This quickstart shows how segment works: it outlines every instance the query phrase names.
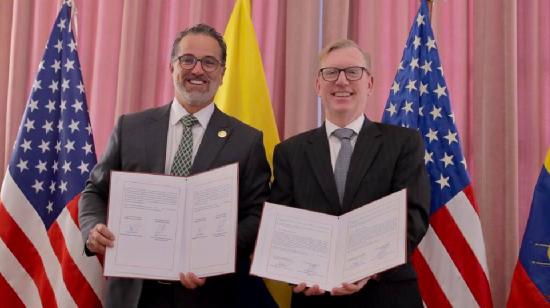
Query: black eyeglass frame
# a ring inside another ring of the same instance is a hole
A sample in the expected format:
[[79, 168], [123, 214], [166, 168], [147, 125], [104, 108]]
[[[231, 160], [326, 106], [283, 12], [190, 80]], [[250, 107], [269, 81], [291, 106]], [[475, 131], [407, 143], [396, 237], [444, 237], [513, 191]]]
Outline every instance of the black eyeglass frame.
[[[212, 56], [205, 56], [201, 58], [196, 57], [192, 54], [184, 54], [180, 56], [179, 56], [174, 59], [174, 61], [177, 61], [181, 69], [189, 70], [193, 70], [199, 61], [201, 63], [201, 67], [204, 71], [209, 73], [214, 72], [219, 69], [219, 68], [224, 66], [224, 63]], [[188, 59], [193, 59], [193, 63], [190, 67], [185, 67], [182, 59], [185, 57], [188, 57]], [[208, 68], [208, 64], [206, 67], [204, 63], [205, 58], [207, 60], [213, 60], [216, 64], [215, 68]]]
[[[322, 68], [320, 69], [318, 74], [322, 77], [322, 79], [328, 82], [333, 82], [337, 81], [341, 73], [343, 70], [345, 78], [349, 81], [355, 81], [360, 80], [363, 76], [363, 72], [365, 71], [369, 76], [370, 74], [369, 70], [365, 67], [357, 66], [352, 66], [350, 67], [342, 68], [332, 67], [328, 67]], [[350, 69], [361, 69], [361, 73], [358, 78], [354, 79], [349, 77], [348, 74], [351, 74]], [[335, 70], [337, 71], [336, 78], [332, 79], [329, 78], [327, 79], [324, 72], [328, 70]]]

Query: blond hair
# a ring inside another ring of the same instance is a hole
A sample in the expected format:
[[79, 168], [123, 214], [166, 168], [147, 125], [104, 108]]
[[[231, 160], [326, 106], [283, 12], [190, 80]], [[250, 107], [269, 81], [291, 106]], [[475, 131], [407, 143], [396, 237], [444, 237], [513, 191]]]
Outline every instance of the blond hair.
[[342, 39], [334, 42], [324, 47], [322, 51], [320, 52], [318, 60], [320, 69], [321, 62], [327, 55], [336, 50], [350, 47], [355, 48], [360, 51], [363, 56], [365, 63], [365, 67], [370, 74], [371, 70], [371, 59], [369, 54], [363, 50], [361, 48], [358, 44], [351, 40], [347, 39]]

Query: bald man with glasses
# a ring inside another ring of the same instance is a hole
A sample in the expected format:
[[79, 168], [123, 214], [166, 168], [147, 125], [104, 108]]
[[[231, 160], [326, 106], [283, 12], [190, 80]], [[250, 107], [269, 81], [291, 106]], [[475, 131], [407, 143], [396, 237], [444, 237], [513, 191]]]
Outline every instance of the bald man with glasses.
[[[424, 164], [424, 146], [420, 135], [414, 130], [378, 123], [369, 120], [364, 113], [369, 97], [372, 92], [374, 79], [371, 73], [370, 57], [354, 41], [342, 40], [331, 44], [324, 48], [319, 57], [319, 69], [315, 87], [324, 107], [325, 121], [322, 126], [290, 138], [276, 146], [274, 153], [274, 180], [269, 202], [335, 215], [341, 215], [394, 192], [407, 188], [407, 251], [409, 256], [427, 231], [429, 202], [429, 183]], [[416, 276], [411, 264], [407, 263], [401, 266], [370, 277], [329, 290], [321, 290], [317, 285], [307, 286], [303, 283], [293, 287], [292, 307], [422, 307]]]

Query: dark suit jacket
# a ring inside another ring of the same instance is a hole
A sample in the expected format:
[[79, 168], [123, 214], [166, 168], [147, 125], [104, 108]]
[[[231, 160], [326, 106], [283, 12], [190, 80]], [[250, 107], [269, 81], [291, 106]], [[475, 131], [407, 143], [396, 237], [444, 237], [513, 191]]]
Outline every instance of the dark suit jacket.
[[[248, 271], [246, 267], [255, 242], [263, 203], [269, 194], [270, 169], [267, 161], [261, 132], [223, 113], [216, 107], [206, 129], [191, 169], [191, 174], [201, 172], [235, 162], [239, 162], [239, 198], [237, 252], [237, 270]], [[98, 223], [105, 223], [111, 170], [131, 171], [164, 174], [165, 158], [170, 109], [169, 104], [159, 108], [155, 108], [134, 114], [121, 116], [112, 134], [107, 148], [102, 158], [93, 170], [80, 199], [79, 206], [79, 220], [83, 238], [86, 240], [92, 227]], [[182, 290], [182, 302], [186, 302], [186, 307], [227, 307], [236, 306], [237, 275], [225, 275], [208, 278], [204, 286], [195, 290]], [[108, 278], [105, 300], [106, 307], [136, 307], [141, 293], [142, 279]], [[218, 132], [222, 130], [227, 132], [227, 137], [219, 137]]]
[[[423, 158], [424, 148], [420, 135], [414, 130], [372, 122], [365, 118], [363, 126], [358, 136], [351, 158], [342, 206], [339, 201], [331, 163], [329, 146], [325, 126], [295, 136], [276, 146], [274, 153], [274, 180], [269, 202], [335, 215], [341, 215], [403, 188], [407, 188], [407, 242], [409, 255], [419, 242], [427, 230], [429, 202], [429, 184]], [[341, 297], [317, 296], [306, 297], [300, 294], [293, 294], [293, 307], [377, 307], [381, 306], [396, 307], [414, 307], [420, 298], [418, 292], [415, 273], [410, 264], [406, 264], [380, 274], [379, 281], [370, 281], [361, 291], [354, 295]]]

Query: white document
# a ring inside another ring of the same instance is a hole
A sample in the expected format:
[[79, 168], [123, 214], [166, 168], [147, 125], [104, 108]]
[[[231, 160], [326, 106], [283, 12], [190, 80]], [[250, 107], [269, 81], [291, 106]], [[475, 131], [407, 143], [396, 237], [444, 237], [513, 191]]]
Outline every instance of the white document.
[[266, 203], [264, 208], [250, 273], [255, 275], [296, 284], [304, 282], [309, 286], [316, 284], [322, 289], [327, 290], [340, 286], [345, 282], [352, 283], [406, 262], [406, 189], [397, 192], [338, 217], [330, 215], [270, 203]]
[[127, 277], [169, 280], [179, 280], [179, 272], [194, 272], [199, 278], [235, 272], [238, 196], [238, 165], [236, 163], [185, 178], [175, 176], [113, 171], [111, 176], [108, 219], [107, 226], [115, 235], [114, 247], [106, 249], [104, 272], [105, 276]]

